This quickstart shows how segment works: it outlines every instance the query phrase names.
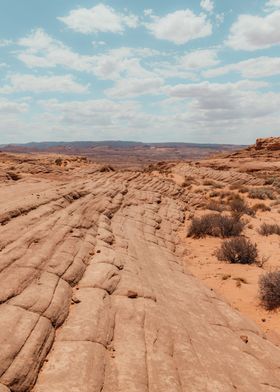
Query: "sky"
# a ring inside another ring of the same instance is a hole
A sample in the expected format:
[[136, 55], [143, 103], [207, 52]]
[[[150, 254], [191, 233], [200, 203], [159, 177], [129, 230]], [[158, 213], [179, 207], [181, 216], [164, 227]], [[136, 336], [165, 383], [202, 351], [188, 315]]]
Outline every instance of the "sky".
[[1, 0], [0, 9], [0, 144], [37, 141], [110, 140], [129, 140], [151, 142], [180, 141], [185, 142], [251, 144], [258, 137], [280, 136], [280, 0], [167, 0], [111, 0], [106, 1], [82, 0]]

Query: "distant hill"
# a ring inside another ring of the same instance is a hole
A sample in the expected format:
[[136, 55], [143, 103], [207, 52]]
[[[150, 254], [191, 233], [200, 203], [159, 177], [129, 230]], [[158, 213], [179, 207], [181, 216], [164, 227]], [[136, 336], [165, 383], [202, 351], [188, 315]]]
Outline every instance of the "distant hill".
[[108, 163], [120, 166], [129, 166], [136, 167], [141, 166], [158, 161], [171, 161], [201, 159], [219, 153], [225, 152], [229, 153], [248, 146], [225, 144], [205, 144], [175, 142], [159, 143], [148, 143], [129, 141], [108, 141], [84, 141], [62, 142], [32, 142], [24, 144], [10, 144], [0, 146], [1, 151], [20, 153], [52, 153], [85, 156], [92, 160], [103, 163]]

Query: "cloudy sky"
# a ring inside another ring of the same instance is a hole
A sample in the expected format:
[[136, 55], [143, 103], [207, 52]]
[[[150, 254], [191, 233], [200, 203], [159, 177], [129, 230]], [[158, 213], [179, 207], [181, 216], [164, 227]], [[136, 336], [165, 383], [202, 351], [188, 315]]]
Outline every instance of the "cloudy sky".
[[237, 0], [233, 1], [217, 0], [143, 0], [139, 1], [117, 0], [100, 1], [88, 0], [0, 0], [0, 143], [36, 141], [104, 140], [169, 141], [235, 143], [252, 143], [256, 137], [280, 136], [280, 0]]

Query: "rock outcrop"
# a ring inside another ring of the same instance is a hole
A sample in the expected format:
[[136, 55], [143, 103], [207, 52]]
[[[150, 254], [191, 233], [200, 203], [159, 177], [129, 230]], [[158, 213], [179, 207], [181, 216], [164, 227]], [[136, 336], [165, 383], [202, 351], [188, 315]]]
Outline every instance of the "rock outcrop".
[[7, 392], [118, 392], [184, 392], [215, 391], [272, 392], [280, 388], [280, 350], [264, 338], [256, 326], [230, 307], [185, 270], [179, 261], [182, 250], [176, 233], [184, 220], [184, 213], [188, 197], [183, 189], [170, 180], [147, 173], [93, 171], [88, 169], [65, 180], [33, 177], [3, 185], [0, 190], [0, 249], [0, 392]]
[[261, 150], [265, 149], [271, 151], [275, 151], [280, 150], [280, 137], [272, 137], [268, 138], [260, 138], [256, 140], [256, 144], [255, 146], [256, 150]]

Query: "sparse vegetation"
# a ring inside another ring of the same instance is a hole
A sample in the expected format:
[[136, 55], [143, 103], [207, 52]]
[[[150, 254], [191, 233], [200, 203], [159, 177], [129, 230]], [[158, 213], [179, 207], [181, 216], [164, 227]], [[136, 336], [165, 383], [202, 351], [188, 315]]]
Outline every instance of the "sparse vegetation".
[[111, 172], [115, 171], [113, 167], [109, 165], [103, 165], [105, 166], [101, 166], [99, 170], [99, 171], [103, 173], [104, 172]]
[[21, 176], [14, 172], [10, 171], [6, 173], [8, 179], [10, 179], [14, 181], [17, 181], [21, 179]]
[[252, 208], [256, 213], [259, 210], [263, 211], [261, 212], [271, 211], [271, 208], [265, 204], [260, 202], [261, 203], [256, 203]]
[[267, 199], [274, 200], [275, 197], [274, 194], [273, 190], [269, 188], [254, 188], [250, 189], [248, 196], [253, 199], [258, 199], [265, 200]]
[[223, 203], [213, 200], [211, 200], [206, 207], [209, 210], [220, 212], [224, 211], [226, 208], [226, 207]]
[[219, 214], [207, 214], [200, 218], [193, 218], [187, 236], [197, 238], [205, 237], [206, 235], [225, 238], [227, 237], [240, 235], [245, 225], [240, 220], [233, 217], [224, 216]]
[[261, 303], [264, 308], [268, 310], [272, 310], [276, 309], [280, 307], [280, 271], [269, 272], [259, 278], [259, 292]]
[[260, 228], [259, 231], [260, 234], [266, 236], [267, 236], [275, 234], [280, 235], [280, 225], [276, 224], [271, 224], [263, 223]]
[[234, 195], [230, 202], [230, 208], [232, 212], [235, 217], [240, 217], [244, 214], [250, 215], [251, 216], [255, 215], [255, 211], [251, 208], [248, 205], [243, 198], [238, 195]]
[[241, 186], [243, 187], [240, 187], [238, 191], [243, 194], [246, 193], [250, 192], [249, 191], [249, 188], [245, 186]]
[[256, 244], [254, 244], [249, 240], [243, 237], [236, 237], [229, 240], [225, 240], [222, 244], [221, 247], [217, 252], [217, 256], [219, 260], [226, 261], [230, 263], [237, 264], [252, 264], [258, 262], [258, 252]]
[[55, 164], [58, 166], [62, 166], [63, 161], [62, 158], [58, 158], [56, 159], [55, 160]]

